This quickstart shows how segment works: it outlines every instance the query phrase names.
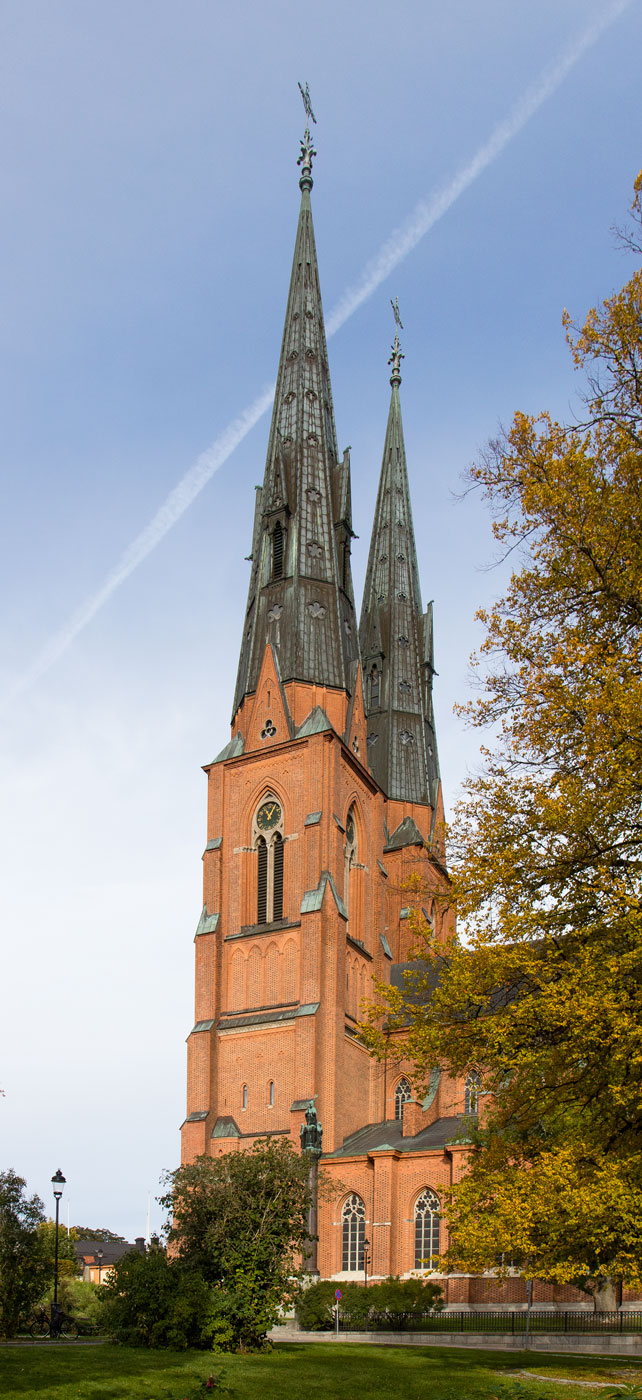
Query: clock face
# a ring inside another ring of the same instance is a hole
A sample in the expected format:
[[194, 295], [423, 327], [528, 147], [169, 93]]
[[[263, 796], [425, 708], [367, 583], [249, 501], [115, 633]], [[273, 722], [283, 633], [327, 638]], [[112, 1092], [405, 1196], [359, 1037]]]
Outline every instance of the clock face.
[[262, 831], [270, 831], [277, 825], [281, 818], [281, 809], [278, 803], [274, 800], [269, 800], [262, 805], [257, 814], [256, 820], [258, 828]]

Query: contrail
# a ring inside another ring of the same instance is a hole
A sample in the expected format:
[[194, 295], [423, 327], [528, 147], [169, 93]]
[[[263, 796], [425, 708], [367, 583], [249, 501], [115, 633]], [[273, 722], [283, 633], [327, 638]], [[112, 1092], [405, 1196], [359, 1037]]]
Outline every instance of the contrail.
[[[495, 160], [560, 85], [583, 55], [630, 5], [633, 0], [614, 0], [528, 89], [469, 162], [427, 200], [420, 201], [405, 222], [394, 231], [365, 268], [359, 281], [345, 292], [326, 320], [327, 337], [333, 336], [405, 258], [488, 166]], [[59, 659], [117, 589], [146, 558], [174, 526], [206, 484], [269, 409], [274, 397], [274, 384], [259, 395], [198, 458], [170, 493], [147, 525], [130, 544], [98, 590], [77, 609], [58, 632], [52, 636], [30, 668], [19, 678], [5, 699], [3, 709], [42, 676]]]

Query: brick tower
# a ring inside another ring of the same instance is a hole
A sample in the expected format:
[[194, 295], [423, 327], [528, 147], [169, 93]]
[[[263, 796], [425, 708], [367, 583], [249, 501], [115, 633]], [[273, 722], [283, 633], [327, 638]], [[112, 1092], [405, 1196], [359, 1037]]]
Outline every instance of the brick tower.
[[391, 399], [360, 627], [356, 620], [350, 565], [352, 532], [349, 454], [338, 455], [310, 199], [313, 148], [306, 130], [301, 157], [301, 201], [263, 486], [257, 490], [249, 588], [229, 743], [209, 765], [203, 908], [196, 934], [196, 1021], [188, 1040], [188, 1100], [182, 1147], [183, 1161], [245, 1147], [264, 1134], [289, 1136], [297, 1148], [307, 1105], [314, 1096], [323, 1132], [322, 1168], [337, 1180], [337, 1202], [319, 1207], [319, 1263], [322, 1274], [360, 1276], [369, 1256], [374, 1275], [427, 1268], [413, 1234], [417, 1200], [433, 1254], [439, 1229], [435, 1193], [451, 1180], [461, 1153], [448, 1144], [470, 1091], [436, 1072], [427, 1098], [415, 1103], [402, 1060], [376, 1065], [356, 1038], [357, 1017], [375, 977], [398, 982], [411, 956], [403, 882], [417, 868], [435, 893], [447, 890], [442, 841], [443, 812], [432, 705], [432, 616], [422, 609], [401, 416], [398, 325], [392, 352]]

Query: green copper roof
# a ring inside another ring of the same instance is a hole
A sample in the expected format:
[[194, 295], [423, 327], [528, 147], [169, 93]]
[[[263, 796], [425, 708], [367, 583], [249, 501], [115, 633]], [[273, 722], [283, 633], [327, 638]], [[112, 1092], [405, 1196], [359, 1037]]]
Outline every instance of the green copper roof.
[[360, 644], [364, 676], [368, 734], [366, 755], [373, 775], [389, 798], [436, 806], [439, 773], [432, 704], [432, 607], [423, 615], [408, 479], [399, 390], [401, 354], [396, 334], [392, 357], [391, 398], [361, 613]]
[[[255, 691], [267, 640], [274, 645], [283, 682], [295, 679], [350, 690], [359, 651], [350, 566], [351, 539], [349, 457], [339, 460], [310, 198], [310, 167], [304, 167], [301, 180], [302, 194], [263, 486], [257, 495], [252, 551], [252, 568], [234, 704], [235, 714], [244, 696]], [[274, 567], [273, 538], [278, 525], [282, 566]]]
[[321, 911], [326, 888], [329, 886], [334, 897], [338, 911], [343, 918], [347, 919], [347, 911], [344, 902], [338, 893], [332, 875], [327, 871], [323, 871], [316, 889], [305, 891], [301, 905], [301, 914]]

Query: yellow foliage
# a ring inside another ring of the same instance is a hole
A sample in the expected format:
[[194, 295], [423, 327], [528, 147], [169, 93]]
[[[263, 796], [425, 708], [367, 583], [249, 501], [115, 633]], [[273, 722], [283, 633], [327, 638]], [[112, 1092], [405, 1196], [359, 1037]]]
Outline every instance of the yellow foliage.
[[[439, 945], [421, 917], [413, 915], [421, 957], [440, 980], [419, 1006], [402, 992], [380, 988], [382, 1004], [363, 1034], [375, 1054], [384, 1049], [381, 1015], [403, 1030], [407, 1050], [424, 1082], [435, 1063], [461, 1073], [469, 1064], [480, 1068], [494, 1107], [474, 1149], [471, 1174], [457, 1190], [448, 1210], [453, 1242], [451, 1263], [466, 1270], [492, 1266], [499, 1251], [535, 1260], [537, 1274], [562, 1281], [595, 1271], [615, 1273], [638, 1283], [642, 1264], [642, 334], [642, 273], [637, 271], [621, 291], [589, 314], [580, 330], [563, 316], [574, 361], [587, 377], [582, 421], [566, 428], [543, 413], [534, 419], [518, 412], [508, 433], [489, 447], [470, 475], [493, 507], [495, 540], [516, 562], [505, 596], [480, 617], [486, 633], [475, 659], [480, 695], [462, 710], [469, 723], [492, 734], [480, 772], [469, 780], [451, 832], [451, 869], [461, 937]], [[642, 171], [635, 184], [634, 214], [641, 215]]]

